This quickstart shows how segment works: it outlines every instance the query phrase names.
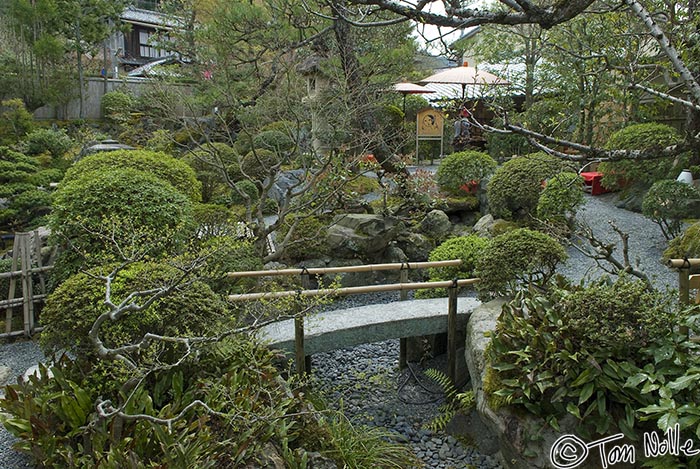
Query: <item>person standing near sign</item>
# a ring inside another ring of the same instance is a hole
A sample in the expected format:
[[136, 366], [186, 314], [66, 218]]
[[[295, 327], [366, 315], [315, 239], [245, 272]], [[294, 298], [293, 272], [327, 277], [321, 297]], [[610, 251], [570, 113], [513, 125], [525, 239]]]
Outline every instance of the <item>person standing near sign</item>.
[[452, 144], [455, 151], [458, 152], [462, 151], [469, 145], [471, 137], [471, 124], [468, 119], [472, 115], [464, 106], [460, 112], [460, 117], [454, 124], [454, 135]]

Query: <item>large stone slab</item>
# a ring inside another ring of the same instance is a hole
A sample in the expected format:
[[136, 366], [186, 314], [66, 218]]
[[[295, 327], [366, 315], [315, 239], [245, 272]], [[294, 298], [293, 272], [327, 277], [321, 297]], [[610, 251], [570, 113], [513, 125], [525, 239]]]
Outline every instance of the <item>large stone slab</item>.
[[[305, 353], [309, 355], [343, 348], [365, 343], [377, 342], [390, 339], [441, 333], [447, 331], [448, 298], [414, 300], [385, 304], [371, 305], [324, 313], [305, 318]], [[269, 325], [259, 331], [259, 337], [272, 347], [290, 352], [294, 351], [294, 320], [286, 320]], [[470, 313], [481, 303], [473, 298], [458, 298], [458, 330], [464, 330]]]

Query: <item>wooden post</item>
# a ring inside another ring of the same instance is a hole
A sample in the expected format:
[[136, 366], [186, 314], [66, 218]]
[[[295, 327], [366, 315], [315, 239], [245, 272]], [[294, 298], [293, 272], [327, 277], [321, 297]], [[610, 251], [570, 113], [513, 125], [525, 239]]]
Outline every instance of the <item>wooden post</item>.
[[[17, 238], [15, 235], [15, 239], [13, 242], [13, 253], [11, 265], [11, 272], [15, 272], [18, 270], [19, 252], [18, 247]], [[6, 334], [10, 334], [12, 330], [13, 312], [14, 306], [8, 306], [6, 310], [5, 330]], [[15, 276], [11, 276], [9, 281], [8, 298], [8, 302], [15, 298], [17, 280]]]
[[[301, 345], [302, 343], [300, 354], [296, 358], [298, 362], [303, 356], [303, 370], [299, 372], [299, 365], [297, 361], [297, 371], [300, 375], [305, 373], [309, 373], [311, 369], [311, 356], [305, 354], [304, 347], [304, 327], [303, 323], [304, 319], [304, 315], [299, 318], [301, 325]], [[306, 268], [302, 268], [301, 279], [301, 284], [302, 290], [309, 290], [311, 286], [310, 283], [310, 275]], [[296, 325], [295, 328], [296, 331]]]
[[[39, 231], [35, 230], [33, 233], [34, 247], [34, 254], [38, 268], [41, 269], [43, 265], [41, 250], [41, 241]], [[42, 271], [39, 274], [39, 279], [40, 291], [42, 295], [46, 294], [46, 286], [45, 277]]]
[[24, 330], [26, 336], [30, 337], [34, 326], [33, 309], [33, 299], [32, 282], [31, 261], [30, 238], [30, 233], [17, 233], [15, 239], [19, 244], [21, 263], [21, 277], [23, 298]]
[[[690, 265], [685, 264], [680, 268], [678, 269], [679, 277], [679, 303], [682, 305], [690, 305]], [[686, 326], [682, 326], [678, 329], [680, 333], [687, 336], [689, 333], [689, 328]]]
[[456, 339], [457, 329], [457, 302], [458, 288], [456, 278], [453, 284], [454, 285], [448, 288], [448, 326], [447, 331], [448, 375], [454, 385], [456, 383], [456, 361], [457, 343]]
[[[399, 369], [401, 370], [406, 368], [407, 364], [407, 337], [403, 337], [399, 339], [400, 343], [399, 364]], [[408, 283], [408, 269], [402, 269], [400, 272], [400, 283]], [[408, 291], [404, 290], [400, 290], [400, 300], [404, 301], [408, 299]]]

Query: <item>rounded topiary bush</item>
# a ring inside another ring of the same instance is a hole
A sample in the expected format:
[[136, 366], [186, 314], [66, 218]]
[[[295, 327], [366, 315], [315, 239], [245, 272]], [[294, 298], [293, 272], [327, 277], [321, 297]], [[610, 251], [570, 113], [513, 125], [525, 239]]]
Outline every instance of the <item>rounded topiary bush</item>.
[[245, 293], [255, 286], [258, 280], [254, 278], [227, 278], [226, 272], [254, 271], [263, 269], [262, 258], [257, 251], [253, 242], [236, 238], [232, 236], [221, 236], [208, 239], [202, 245], [202, 251], [208, 254], [203, 280], [218, 294], [224, 294]]
[[583, 204], [584, 200], [583, 179], [575, 173], [564, 172], [549, 179], [538, 200], [537, 207], [537, 217], [542, 220], [555, 222], [562, 221], [572, 221], [579, 206]]
[[[245, 205], [248, 203], [254, 203], [258, 201], [260, 197], [259, 190], [255, 183], [249, 180], [242, 180], [235, 183], [235, 188], [231, 189], [229, 197], [226, 199], [226, 203], [230, 205]], [[248, 198], [245, 197], [246, 194]]]
[[670, 241], [668, 248], [664, 251], [663, 256], [664, 260], [667, 261], [671, 259], [682, 259], [686, 257], [691, 258], [700, 258], [700, 222], [696, 222], [689, 227], [679, 236]]
[[67, 135], [65, 130], [37, 129], [27, 135], [25, 141], [25, 150], [28, 155], [38, 155], [44, 153], [48, 153], [54, 158], [59, 158], [69, 151], [73, 144], [72, 139]]
[[152, 174], [170, 184], [180, 192], [196, 202], [201, 200], [201, 184], [197, 179], [194, 170], [185, 162], [164, 153], [154, 152], [143, 150], [116, 150], [118, 151], [102, 152], [89, 155], [74, 164], [66, 173], [63, 182], [68, 183], [89, 173], [97, 173], [122, 168], [129, 168]]
[[232, 147], [224, 143], [218, 142], [209, 142], [200, 146], [186, 155], [183, 159], [194, 169], [197, 180], [201, 183], [202, 201], [206, 203], [210, 203], [222, 197], [225, 197], [229, 190], [223, 170], [238, 162], [239, 157]]
[[[289, 259], [297, 261], [317, 258], [327, 256], [330, 254], [327, 242], [328, 224], [328, 220], [321, 217], [298, 214], [291, 214], [285, 221], [276, 232], [277, 245], [284, 243], [284, 256]], [[289, 231], [294, 224], [294, 230], [290, 236]]]
[[255, 135], [252, 142], [254, 148], [269, 150], [279, 154], [289, 153], [294, 148], [295, 143], [289, 135], [278, 130], [265, 130]]
[[262, 149], [254, 149], [247, 153], [239, 162], [235, 162], [228, 167], [229, 174], [234, 181], [247, 179], [253, 181], [263, 181], [269, 174], [269, 170], [275, 165], [279, 164], [280, 160], [280, 156], [273, 151]]
[[566, 260], [567, 255], [563, 247], [553, 238], [543, 233], [524, 228], [520, 228], [495, 237], [490, 242], [483, 250], [476, 263], [475, 275], [481, 279], [477, 286], [479, 292], [495, 295], [508, 294], [517, 290], [522, 283], [526, 285], [545, 283], [554, 275], [557, 265]]
[[[219, 297], [203, 282], [195, 281], [157, 300], [145, 310], [126, 314], [118, 320], [105, 322], [100, 331], [100, 337], [107, 347], [121, 346], [135, 342], [147, 332], [173, 336], [211, 335], [216, 333], [227, 320], [226, 309]], [[97, 356], [88, 334], [95, 320], [102, 314], [109, 311], [105, 303], [105, 281], [96, 276], [108, 274], [114, 266], [101, 266], [87, 273], [79, 273], [69, 278], [47, 297], [41, 318], [44, 329], [41, 335], [40, 344], [47, 356], [56, 352], [69, 351], [81, 361], [89, 363]], [[112, 303], [117, 304], [133, 292], [163, 287], [176, 281], [183, 273], [179, 270], [166, 264], [152, 263], [134, 263], [120, 271], [111, 285]], [[146, 296], [136, 300], [144, 303]]]
[[535, 213], [540, 195], [545, 186], [547, 180], [565, 171], [576, 172], [561, 160], [553, 156], [542, 153], [536, 153], [512, 159], [500, 166], [491, 177], [487, 186], [487, 194], [489, 205], [494, 217], [508, 219], [523, 219]]
[[676, 238], [682, 231], [684, 218], [689, 218], [698, 215], [695, 211], [700, 199], [700, 193], [694, 186], [673, 180], [665, 180], [655, 182], [644, 197], [642, 205], [642, 213], [659, 225], [666, 239]]
[[442, 191], [454, 194], [459, 194], [470, 193], [474, 188], [478, 186], [479, 181], [491, 175], [497, 167], [496, 161], [488, 155], [482, 152], [476, 151], [464, 151], [449, 155], [443, 159], [438, 168], [436, 176], [438, 185]]
[[[179, 251], [182, 241], [193, 236], [195, 225], [192, 216], [192, 201], [168, 183], [152, 174], [130, 168], [90, 172], [60, 185], [54, 196], [50, 227], [60, 243], [68, 242], [73, 249], [61, 254], [73, 258], [63, 274], [73, 273], [85, 263], [95, 265], [110, 259], [122, 259], [119, 250], [126, 250], [127, 255], [140, 252], [155, 256]], [[77, 253], [88, 255], [84, 260]]]
[[[624, 185], [637, 184], [648, 187], [658, 180], [672, 177], [675, 178], [687, 161], [687, 157], [679, 159], [677, 166], [672, 158], [662, 158], [641, 161], [635, 160], [624, 160], [600, 163], [598, 170], [603, 173], [602, 185], [610, 189], [621, 189]], [[679, 143], [683, 138], [676, 129], [665, 124], [653, 123], [631, 125], [616, 132], [611, 136], [605, 146], [610, 150], [645, 150], [660, 149]]]

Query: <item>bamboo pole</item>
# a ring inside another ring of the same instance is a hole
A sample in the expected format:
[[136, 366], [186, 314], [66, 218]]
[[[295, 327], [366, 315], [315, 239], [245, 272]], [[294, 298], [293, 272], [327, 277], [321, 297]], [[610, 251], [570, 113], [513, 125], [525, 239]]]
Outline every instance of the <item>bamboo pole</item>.
[[457, 280], [454, 280], [453, 285], [448, 288], [448, 324], [447, 331], [448, 365], [448, 375], [453, 384], [456, 384], [456, 362], [457, 342], [456, 338], [457, 330], [457, 299], [458, 291]]
[[235, 272], [228, 272], [227, 276], [233, 278], [248, 277], [278, 276], [283, 275], [300, 275], [304, 273], [311, 275], [317, 275], [341, 273], [348, 273], [380, 271], [385, 270], [420, 269], [424, 268], [454, 266], [460, 265], [463, 262], [459, 259], [453, 260], [428, 262], [373, 264], [354, 266], [319, 268], [286, 269], [274, 270], [251, 271]]
[[[678, 268], [679, 282], [679, 301], [681, 305], [690, 305], [690, 268]], [[689, 335], [689, 326], [680, 326], [679, 331], [682, 335], [687, 336]]]
[[[11, 308], [23, 305], [24, 298], [14, 298], [12, 299], [4, 300], [0, 301], [0, 308]], [[47, 295], [33, 295], [34, 302], [45, 299]]]
[[[296, 305], [299, 310], [295, 318], [295, 356], [297, 375], [302, 376], [306, 373], [310, 372], [311, 366], [311, 357], [305, 354], [305, 343], [304, 320], [305, 315], [301, 313], [302, 305]], [[301, 273], [301, 285], [304, 290], [308, 290], [310, 287], [310, 275], [307, 273]]]
[[23, 299], [24, 331], [27, 336], [31, 336], [31, 331], [33, 327], [33, 290], [31, 268], [30, 240], [29, 233], [18, 233], [16, 238], [19, 242], [22, 271], [22, 278], [21, 276]]
[[[22, 270], [13, 270], [9, 272], [4, 272], [0, 273], [0, 279], [11, 278], [9, 279], [15, 278], [19, 278], [22, 274]], [[41, 267], [29, 269], [32, 274], [43, 273], [51, 270], [54, 267], [51, 265]]]
[[684, 266], [687, 268], [696, 266], [700, 266], [700, 258], [692, 258], [690, 259], [671, 259], [667, 262], [667, 266], [673, 268], [683, 268]]
[[[36, 263], [39, 269], [43, 267], [43, 264], [41, 252], [41, 240], [38, 229], [33, 232], [34, 250], [34, 254], [36, 261]], [[46, 284], [45, 279], [43, 274], [39, 274], [40, 290], [43, 295], [46, 293]], [[33, 273], [33, 268], [31, 272]]]
[[[265, 299], [273, 299], [289, 297], [294, 295], [309, 296], [338, 295], [347, 295], [363, 293], [422, 289], [441, 288], [448, 288], [454, 285], [452, 281], [443, 281], [439, 282], [425, 282], [398, 284], [376, 285], [356, 287], [347, 287], [335, 289], [323, 289], [296, 291], [287, 291], [260, 293], [229, 295], [228, 299], [232, 301], [247, 301]], [[464, 279], [457, 280], [457, 286], [461, 287], [473, 284], [479, 282], [478, 278]]]
[[[13, 306], [8, 306], [6, 313], [5, 327], [6, 333], [10, 334], [12, 330], [13, 312]], [[16, 288], [16, 277], [11, 275], [10, 279], [8, 293], [8, 302], [11, 302], [15, 298]], [[13, 243], [13, 253], [11, 265], [11, 269], [13, 272], [16, 271], [19, 258], [19, 252], [17, 248], [17, 245]], [[21, 277], [21, 270], [19, 274]]]

